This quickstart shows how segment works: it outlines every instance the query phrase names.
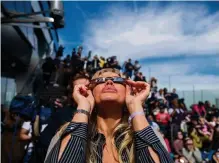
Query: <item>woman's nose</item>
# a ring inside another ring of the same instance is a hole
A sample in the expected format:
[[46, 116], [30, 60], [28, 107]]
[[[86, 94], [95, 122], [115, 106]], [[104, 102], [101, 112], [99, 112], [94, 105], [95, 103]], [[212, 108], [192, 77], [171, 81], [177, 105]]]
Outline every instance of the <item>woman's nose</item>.
[[113, 81], [111, 80], [107, 80], [106, 83], [106, 85], [113, 85]]

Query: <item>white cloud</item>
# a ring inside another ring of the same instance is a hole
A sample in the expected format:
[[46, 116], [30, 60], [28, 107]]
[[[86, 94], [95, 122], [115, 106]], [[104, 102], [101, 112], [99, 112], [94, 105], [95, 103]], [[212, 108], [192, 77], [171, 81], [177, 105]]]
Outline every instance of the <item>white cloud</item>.
[[[192, 65], [191, 64], [181, 63], [180, 62], [176, 63], [171, 63], [167, 62], [162, 64], [161, 63], [157, 64], [143, 64], [143, 66], [141, 70], [147, 78], [149, 76], [149, 72], [151, 77], [156, 77], [158, 80], [158, 86], [162, 88], [165, 87], [169, 88], [169, 86], [172, 88], [176, 88], [179, 90], [193, 90], [193, 86], [194, 86], [196, 90], [219, 90], [219, 80], [219, 76], [213, 75], [202, 75], [197, 73], [195, 74], [190, 74], [191, 69]], [[218, 92], [218, 98], [219, 96], [219, 91]]]
[[[83, 44], [87, 49], [91, 49], [94, 53], [103, 56], [108, 56], [117, 55], [120, 61], [126, 60], [129, 58], [141, 60], [150, 57], [167, 57], [183, 55], [194, 56], [198, 56], [202, 55], [207, 57], [212, 54], [216, 55], [219, 54], [219, 11], [211, 14], [206, 6], [196, 6], [191, 4], [175, 5], [169, 5], [168, 7], [162, 8], [152, 3], [145, 7], [138, 8], [138, 11], [122, 6], [112, 6], [103, 12], [107, 15], [102, 19], [91, 19], [87, 20], [86, 30], [84, 32], [84, 39]], [[141, 71], [148, 77], [149, 67], [151, 68], [151, 76], [154, 76], [158, 78], [160, 87], [169, 87], [169, 77], [170, 75], [171, 88], [175, 87], [179, 90], [192, 90], [194, 85], [196, 90], [202, 90], [209, 89], [214, 90], [219, 89], [219, 76], [210, 75], [190, 74], [190, 73], [194, 66], [193, 64], [180, 62], [181, 61], [170, 62], [166, 59], [163, 63], [158, 63], [144, 64]], [[194, 59], [194, 63], [201, 66], [208, 63], [195, 61]], [[214, 62], [208, 64], [218, 65], [218, 56]], [[219, 97], [219, 92], [215, 96]]]
[[96, 52], [97, 54], [105, 56], [117, 55], [122, 60], [124, 60], [131, 56], [132, 58], [139, 59], [147, 57], [174, 56], [182, 54], [197, 55], [219, 54], [219, 12], [210, 15], [208, 9], [204, 6], [196, 6], [188, 4], [183, 5], [175, 5], [164, 8], [160, 8], [159, 6], [149, 5], [147, 7], [139, 9], [137, 13], [133, 10], [122, 6], [112, 7], [105, 11], [108, 15], [103, 19], [94, 19], [88, 20], [86, 29], [84, 37], [84, 45]]

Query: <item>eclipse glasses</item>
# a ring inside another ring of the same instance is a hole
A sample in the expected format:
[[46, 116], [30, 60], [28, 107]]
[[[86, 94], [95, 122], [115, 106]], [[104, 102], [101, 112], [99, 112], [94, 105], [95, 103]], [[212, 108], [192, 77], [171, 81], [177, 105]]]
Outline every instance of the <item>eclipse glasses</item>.
[[125, 84], [127, 79], [120, 77], [99, 77], [101, 78], [97, 78], [92, 80], [91, 81], [90, 83], [92, 87], [97, 85], [100, 84], [107, 82], [109, 80], [113, 81], [114, 83], [123, 84], [124, 85]]

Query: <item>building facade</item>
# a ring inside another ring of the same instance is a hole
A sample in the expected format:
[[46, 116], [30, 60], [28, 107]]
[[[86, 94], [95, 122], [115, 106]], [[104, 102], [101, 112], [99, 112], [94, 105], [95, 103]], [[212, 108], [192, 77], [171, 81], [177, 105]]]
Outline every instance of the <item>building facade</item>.
[[[31, 91], [32, 87], [31, 83], [36, 75], [40, 70], [41, 64], [43, 59], [47, 56], [55, 56], [58, 49], [58, 45], [59, 39], [57, 31], [53, 23], [47, 22], [36, 22], [30, 23], [2, 23], [1, 26], [1, 104], [5, 104], [8, 105], [15, 94], [19, 93], [26, 94]], [[1, 19], [10, 17], [12, 12], [23, 14], [29, 14], [35, 12], [43, 12], [37, 15], [39, 17], [51, 17], [51, 13], [46, 13], [41, 11], [49, 11], [51, 6], [51, 2], [47, 1], [1, 1]]]

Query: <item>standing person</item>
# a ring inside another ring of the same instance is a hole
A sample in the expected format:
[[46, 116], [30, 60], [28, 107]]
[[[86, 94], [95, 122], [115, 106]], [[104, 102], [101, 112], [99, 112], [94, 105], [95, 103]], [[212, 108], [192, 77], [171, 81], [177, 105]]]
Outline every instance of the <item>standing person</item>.
[[68, 54], [64, 60], [63, 63], [64, 61], [64, 68], [66, 69], [70, 69], [71, 65], [71, 58], [69, 54]]
[[53, 62], [54, 62], [55, 67], [56, 71], [55, 76], [54, 85], [52, 86], [57, 87], [59, 87], [58, 81], [60, 74], [61, 59], [61, 57], [57, 55], [54, 60]]
[[73, 47], [72, 52], [71, 59], [73, 59], [76, 54], [76, 49], [74, 48]]
[[177, 98], [178, 98], [178, 94], [176, 92], [176, 88], [173, 88], [171, 95], [172, 99]]
[[143, 72], [137, 72], [137, 74], [135, 76], [134, 81], [142, 81], [146, 82], [146, 80], [142, 73]]
[[44, 64], [42, 65], [43, 75], [44, 86], [47, 88], [49, 84], [52, 73], [55, 69], [55, 65], [54, 65], [51, 57], [47, 57]]
[[150, 81], [151, 87], [151, 92], [157, 93], [157, 79], [153, 77], [152, 77]]
[[165, 112], [165, 107], [164, 105], [160, 105], [159, 108], [160, 108], [160, 112], [156, 115], [156, 120], [160, 127], [160, 129], [165, 135], [169, 124], [170, 119], [170, 115], [169, 114]]
[[100, 68], [103, 68], [105, 63], [105, 58], [101, 56], [99, 59], [100, 62], [99, 63]]
[[83, 60], [83, 71], [85, 72], [89, 72], [89, 62], [88, 57], [85, 57]]
[[158, 100], [162, 100], [166, 105], [166, 100], [164, 96], [164, 92], [163, 89], [159, 89], [159, 91], [156, 95], [156, 97]]
[[64, 62], [64, 86], [66, 86], [67, 88], [68, 82], [70, 80], [71, 74], [71, 59], [70, 55], [66, 55], [68, 56], [64, 59], [63, 64]]
[[194, 104], [192, 107], [193, 115], [195, 115], [199, 117], [206, 117], [207, 112], [206, 111], [203, 103], [201, 102], [197, 103], [199, 104]]
[[126, 67], [127, 61], [125, 61], [122, 66], [122, 72], [125, 73], [126, 73]]
[[46, 159], [45, 163], [56, 162], [72, 162], [76, 163], [89, 162], [95, 162], [99, 163], [104, 162], [144, 162], [169, 163], [173, 162], [168, 153], [150, 126], [145, 116], [143, 109], [142, 104], [146, 99], [149, 94], [150, 86], [144, 82], [136, 82], [129, 80], [125, 80], [120, 72], [114, 69], [103, 69], [102, 71], [98, 71], [93, 77], [91, 81], [90, 90], [84, 85], [76, 85], [74, 89], [73, 96], [78, 105], [77, 110], [71, 122], [66, 124], [67, 128], [61, 128], [64, 132], [58, 142], [51, 145], [51, 151]]
[[133, 68], [134, 68], [132, 62], [131, 64], [131, 59], [128, 59], [128, 61], [125, 66], [126, 73], [129, 78], [132, 78]]
[[100, 66], [99, 63], [100, 63], [99, 59], [97, 55], [95, 55], [92, 61], [92, 69], [94, 74], [98, 69], [99, 71], [100, 67], [98, 66]]
[[166, 88], [163, 89], [164, 93], [164, 96], [167, 102], [168, 107], [172, 107], [171, 104], [171, 95], [172, 94], [168, 93], [168, 89]]
[[202, 162], [202, 158], [201, 153], [198, 148], [196, 148], [194, 147], [192, 139], [188, 138], [185, 142], [185, 148], [182, 149], [182, 152], [185, 157], [192, 163], [200, 163]]
[[136, 60], [134, 64], [134, 74], [137, 74], [141, 68], [141, 64], [140, 66], [139, 61]]
[[72, 54], [71, 60], [72, 68], [72, 76], [73, 76], [83, 70], [83, 64], [84, 66], [81, 56], [82, 50], [80, 47], [80, 51], [79, 49], [77, 53], [74, 47]]
[[[27, 121], [23, 123], [20, 133], [20, 140], [28, 142], [28, 145], [25, 146], [26, 153], [24, 159], [23, 163], [29, 163], [31, 158], [34, 146], [34, 140], [35, 136], [33, 132], [34, 125], [33, 127], [34, 124], [35, 126], [39, 124], [39, 119], [36, 118], [33, 124], [31, 121]], [[48, 124], [44, 124], [40, 127], [41, 129], [41, 133], [44, 130], [47, 125]], [[36, 127], [39, 128], [39, 126]]]
[[179, 106], [179, 107], [185, 111], [185, 112], [189, 112], [188, 111], [187, 107], [184, 101], [184, 98], [182, 98], [178, 100]]
[[176, 133], [178, 133], [176, 132], [180, 130], [180, 126], [181, 122], [185, 119], [185, 113], [183, 109], [181, 107], [180, 109], [179, 103], [177, 98], [176, 97], [173, 101], [172, 99], [172, 109], [171, 107], [168, 111], [172, 119], [172, 124], [171, 124], [174, 129], [173, 129], [175, 134]]
[[[10, 161], [14, 163], [20, 163], [23, 158], [24, 152], [25, 154], [24, 147], [24, 142], [20, 141], [19, 136], [19, 132], [21, 128], [21, 123], [22, 125], [23, 120], [21, 117], [14, 113], [10, 112], [8, 108], [1, 108], [2, 110], [4, 109], [5, 111], [5, 117], [6, 118], [2, 119], [4, 123], [4, 131], [1, 135], [1, 162], [4, 163], [9, 163]], [[16, 133], [14, 132], [17, 131]]]
[[74, 48], [73, 48], [71, 56], [71, 61], [72, 69], [76, 68], [75, 67], [75, 63], [77, 59], [77, 57], [78, 57], [76, 53], [76, 49]]
[[[39, 150], [40, 148], [39, 153], [35, 153], [35, 158], [37, 158], [37, 160], [33, 160], [32, 163], [39, 163], [43, 162], [46, 156], [46, 153], [49, 146], [50, 142], [53, 137], [63, 124], [64, 124], [72, 119], [72, 116], [76, 110], [76, 106], [75, 102], [70, 103], [69, 101], [69, 105], [65, 106], [61, 106], [62, 108], [53, 114], [52, 115], [48, 122], [48, 124], [44, 131], [42, 132], [38, 142], [37, 147]], [[75, 75], [72, 81], [72, 87], [79, 84], [88, 85], [89, 83], [89, 77], [84, 74], [79, 74], [79, 73]]]
[[212, 107], [211, 108], [211, 103], [209, 101], [205, 101], [205, 105], [204, 106], [206, 110], [207, 114], [207, 119], [209, 120], [213, 115], [214, 117], [215, 113]]
[[121, 68], [121, 66], [120, 66], [118, 61], [116, 60], [114, 60], [113, 65], [112, 63], [111, 68], [114, 68], [120, 70]]

